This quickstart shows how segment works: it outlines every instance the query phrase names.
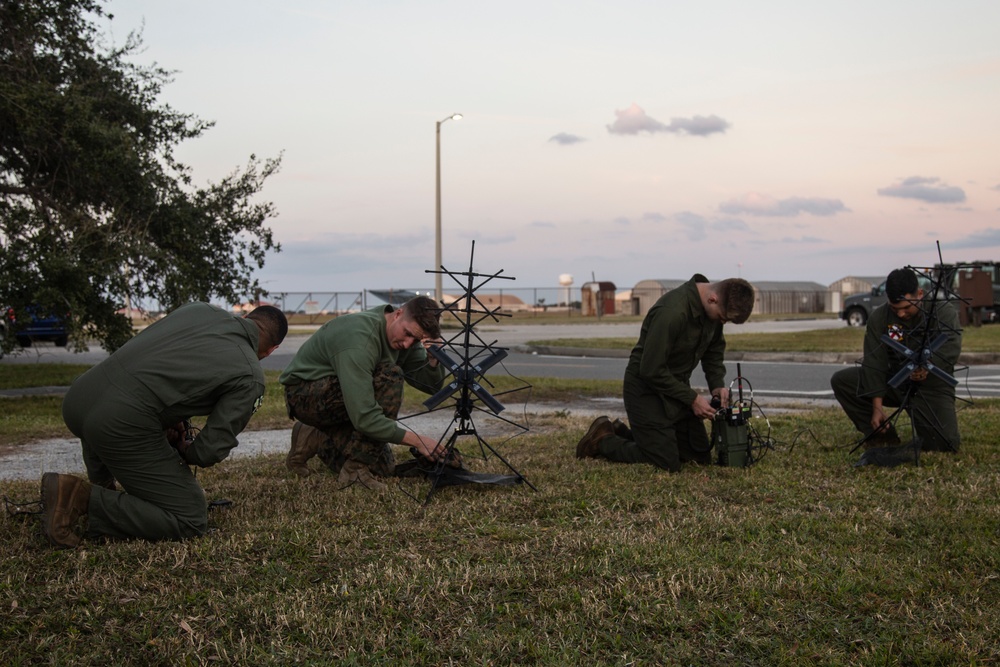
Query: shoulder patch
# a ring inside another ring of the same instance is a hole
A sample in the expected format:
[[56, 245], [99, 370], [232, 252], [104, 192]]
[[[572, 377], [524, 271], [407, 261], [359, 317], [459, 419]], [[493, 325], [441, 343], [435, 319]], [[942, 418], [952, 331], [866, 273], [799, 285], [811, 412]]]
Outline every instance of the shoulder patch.
[[254, 403], [252, 413], [256, 413], [261, 406], [262, 405], [264, 396], [263, 395], [263, 394], [257, 398]]
[[890, 324], [887, 328], [887, 335], [893, 340], [897, 341], [902, 342], [904, 338], [904, 332], [902, 327], [898, 324]]

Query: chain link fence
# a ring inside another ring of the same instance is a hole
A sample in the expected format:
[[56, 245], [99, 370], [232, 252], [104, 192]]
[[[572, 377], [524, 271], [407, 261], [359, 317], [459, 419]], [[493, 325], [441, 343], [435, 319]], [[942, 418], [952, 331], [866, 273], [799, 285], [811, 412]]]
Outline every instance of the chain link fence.
[[[638, 287], [631, 289], [600, 289], [596, 283], [577, 287], [481, 287], [475, 291], [474, 309], [495, 311], [523, 318], [532, 318], [553, 315], [586, 317], [617, 316], [643, 317], [657, 300], [673, 287]], [[248, 311], [260, 303], [273, 305], [285, 312], [291, 324], [308, 325], [321, 324], [333, 317], [370, 308], [387, 303], [397, 305], [417, 295], [434, 296], [432, 288], [389, 288], [376, 290], [268, 292], [258, 300], [230, 306], [235, 312]], [[758, 290], [754, 314], [792, 314], [827, 313], [836, 311], [833, 291], [827, 290], [773, 290]], [[443, 301], [447, 304], [458, 300], [458, 308], [463, 308], [464, 291], [445, 288]], [[156, 306], [146, 309], [156, 312]]]

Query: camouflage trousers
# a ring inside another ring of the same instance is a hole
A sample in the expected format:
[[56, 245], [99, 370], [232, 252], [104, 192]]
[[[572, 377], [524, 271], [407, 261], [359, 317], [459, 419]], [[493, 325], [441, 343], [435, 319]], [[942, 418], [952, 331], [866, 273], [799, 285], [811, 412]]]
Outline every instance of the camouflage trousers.
[[[371, 439], [355, 429], [346, 411], [343, 392], [337, 377], [331, 376], [317, 380], [285, 386], [286, 407], [290, 418], [296, 419], [323, 432], [327, 438], [319, 445], [318, 456], [333, 472], [338, 472], [346, 460], [353, 459], [368, 465], [373, 473], [380, 476], [392, 476], [395, 465], [392, 450], [387, 443]], [[402, 402], [404, 376], [400, 366], [384, 363], [376, 366], [373, 376], [374, 398], [387, 418], [396, 419]]]

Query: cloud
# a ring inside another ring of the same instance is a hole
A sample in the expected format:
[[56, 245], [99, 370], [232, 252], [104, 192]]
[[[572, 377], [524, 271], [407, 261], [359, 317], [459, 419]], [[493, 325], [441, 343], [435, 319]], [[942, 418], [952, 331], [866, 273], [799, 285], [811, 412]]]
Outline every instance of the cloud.
[[555, 142], [561, 145], [570, 145], [581, 142], [586, 141], [583, 137], [567, 133], [559, 133], [549, 138], [548, 142]]
[[681, 229], [690, 241], [700, 241], [707, 238], [707, 231], [708, 223], [705, 218], [697, 214], [690, 212], [682, 212], [674, 215], [674, 220], [680, 225]]
[[624, 216], [620, 216], [611, 221], [616, 225], [623, 226], [627, 226], [631, 224], [630, 218]]
[[458, 238], [466, 240], [474, 241], [478, 244], [487, 245], [495, 245], [515, 243], [518, 240], [515, 234], [507, 232], [490, 234], [479, 230], [459, 230], [455, 233]]
[[671, 123], [668, 129], [670, 131], [698, 136], [707, 136], [716, 132], [723, 133], [731, 126], [729, 122], [715, 115], [709, 116], [695, 116], [689, 119], [679, 118], [672, 118]]
[[667, 221], [667, 217], [657, 212], [645, 212], [642, 216], [642, 221], [648, 221], [656, 223], [659, 223]]
[[718, 220], [712, 224], [712, 230], [725, 232], [738, 231], [750, 232], [751, 230], [747, 223], [737, 218], [724, 218]]
[[1000, 184], [996, 185], [989, 189], [1000, 192]]
[[937, 177], [909, 177], [898, 183], [888, 187], [878, 189], [877, 194], [884, 196], [889, 196], [923, 201], [929, 203], [960, 203], [966, 200], [965, 192], [959, 187], [946, 185]]
[[764, 194], [751, 192], [723, 203], [719, 208], [722, 212], [735, 215], [739, 214], [788, 217], [795, 216], [805, 213], [817, 216], [829, 216], [849, 210], [841, 200], [812, 197], [793, 197], [779, 200]]
[[537, 221], [532, 221], [529, 225], [529, 227], [532, 227], [548, 229], [554, 229], [558, 226], [553, 222], [536, 220]]
[[707, 116], [695, 116], [691, 118], [672, 118], [669, 126], [647, 115], [637, 104], [633, 103], [627, 110], [615, 110], [616, 119], [614, 123], [606, 126], [610, 134], [634, 135], [643, 132], [653, 133], [662, 132], [700, 136], [707, 136], [714, 133], [723, 133], [730, 127], [730, 123], [715, 115]]
[[974, 232], [964, 237], [948, 243], [948, 246], [958, 248], [977, 248], [1000, 247], [1000, 228], [986, 228]]
[[785, 237], [780, 240], [784, 243], [797, 244], [817, 244], [828, 243], [825, 239], [809, 236], [804, 236], [797, 238], [789, 237]]

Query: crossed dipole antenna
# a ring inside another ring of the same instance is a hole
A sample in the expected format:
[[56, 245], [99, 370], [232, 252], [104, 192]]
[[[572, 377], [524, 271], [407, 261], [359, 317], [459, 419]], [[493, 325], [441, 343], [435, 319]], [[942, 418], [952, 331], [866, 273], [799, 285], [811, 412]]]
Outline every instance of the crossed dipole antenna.
[[[509, 313], [500, 313], [503, 303], [491, 309], [476, 295], [477, 291], [492, 280], [515, 280], [502, 274], [502, 270], [492, 274], [474, 272], [475, 244], [473, 240], [468, 271], [450, 271], [442, 266], [437, 270], [426, 272], [446, 275], [463, 290], [463, 297], [447, 305], [442, 304], [441, 313], [451, 315], [460, 325], [459, 331], [438, 345], [430, 346], [428, 351], [451, 375], [443, 387], [423, 402], [426, 411], [409, 416], [414, 417], [451, 407], [454, 415], [438, 442], [445, 445], [445, 454], [427, 474], [433, 482], [427, 497], [427, 501], [441, 483], [449, 461], [454, 460], [454, 451], [461, 436], [474, 438], [483, 459], [494, 456], [513, 473], [513, 477], [483, 476], [481, 481], [488, 483], [525, 483], [533, 490], [538, 490], [478, 432], [475, 419], [480, 415], [499, 420], [515, 428], [518, 435], [528, 430], [527, 426], [500, 415], [506, 409], [498, 397], [528, 388], [528, 384], [496, 394], [490, 392], [495, 388], [485, 374], [509, 355], [507, 349], [496, 345], [497, 341], [486, 342], [477, 331], [477, 326], [486, 321], [500, 322], [500, 317], [510, 317]], [[474, 481], [475, 473], [465, 475]]]
[[[922, 300], [911, 301], [922, 313], [923, 321], [913, 333], [917, 333], [920, 339], [917, 345], [911, 347], [883, 332], [879, 341], [903, 361], [899, 369], [887, 382], [888, 387], [899, 390], [913, 373], [921, 369], [954, 389], [960, 381], [938, 365], [937, 361], [940, 357], [940, 349], [955, 336], [961, 336], [961, 329], [941, 322], [939, 315], [939, 302], [955, 301], [967, 304], [971, 300], [962, 297], [950, 288], [961, 265], [948, 266], [944, 264], [939, 241], [937, 245], [938, 263], [936, 267], [906, 266], [929, 285], [929, 299], [927, 293]], [[919, 465], [919, 457], [923, 436], [917, 431], [915, 413], [944, 441], [940, 420], [934, 414], [915, 405], [915, 399], [919, 393], [918, 382], [909, 382], [904, 389], [900, 404], [889, 416], [882, 427], [861, 439], [850, 452], [853, 453], [872, 438], [888, 429], [890, 424], [894, 425], [900, 414], [906, 412], [910, 417], [914, 462]], [[970, 403], [972, 399], [960, 399]], [[866, 366], [863, 358], [860, 365]]]

